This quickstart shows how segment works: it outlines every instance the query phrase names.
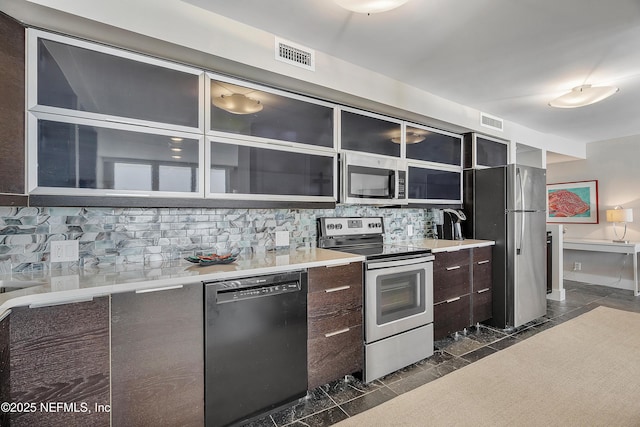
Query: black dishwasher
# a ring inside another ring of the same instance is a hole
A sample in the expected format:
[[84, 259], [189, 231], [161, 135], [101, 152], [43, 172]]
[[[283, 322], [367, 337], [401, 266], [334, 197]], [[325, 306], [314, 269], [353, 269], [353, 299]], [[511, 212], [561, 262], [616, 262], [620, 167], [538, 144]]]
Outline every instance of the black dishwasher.
[[307, 385], [307, 275], [306, 270], [223, 281], [205, 282], [205, 415], [207, 427], [234, 425], [241, 424], [269, 411], [290, 403], [306, 395]]

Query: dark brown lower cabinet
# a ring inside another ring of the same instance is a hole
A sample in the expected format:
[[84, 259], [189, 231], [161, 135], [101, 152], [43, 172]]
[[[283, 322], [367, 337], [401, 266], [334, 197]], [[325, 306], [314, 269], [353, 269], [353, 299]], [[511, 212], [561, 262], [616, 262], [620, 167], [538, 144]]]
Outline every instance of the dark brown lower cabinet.
[[317, 267], [308, 269], [309, 291], [307, 307], [308, 311], [308, 386], [310, 390], [351, 373], [361, 371], [363, 366], [364, 350], [362, 323], [362, 263], [357, 262], [346, 265], [331, 267]]
[[[109, 399], [109, 297], [100, 297], [90, 301], [36, 308], [20, 307], [12, 309], [10, 316], [4, 319], [0, 328], [0, 339], [4, 338], [1, 361], [2, 401], [23, 405], [5, 416], [2, 426], [110, 426]], [[35, 405], [27, 408], [24, 404]]]
[[477, 323], [485, 321], [492, 318], [492, 294], [491, 289], [485, 290], [486, 288], [474, 293], [473, 298], [472, 321], [473, 326]]
[[470, 325], [470, 295], [466, 294], [434, 305], [434, 339], [441, 339], [454, 332], [462, 330]]
[[492, 284], [493, 280], [492, 271], [492, 246], [487, 247], [473, 248], [473, 255], [472, 276], [473, 274], [472, 291], [473, 295], [472, 302], [472, 324], [483, 322], [492, 318]]
[[203, 289], [201, 283], [178, 288], [166, 288], [151, 292], [131, 292], [112, 295], [112, 418], [114, 426], [204, 426], [204, 382]]

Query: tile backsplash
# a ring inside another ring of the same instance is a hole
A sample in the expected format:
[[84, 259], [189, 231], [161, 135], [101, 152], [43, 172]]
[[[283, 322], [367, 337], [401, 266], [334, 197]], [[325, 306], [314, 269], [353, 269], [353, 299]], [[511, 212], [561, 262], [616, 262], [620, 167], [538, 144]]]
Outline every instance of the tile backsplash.
[[[408, 208], [379, 208], [375, 207], [338, 205], [335, 209], [266, 209], [136, 208], [0, 207], [0, 273], [39, 271], [69, 267], [86, 268], [161, 262], [199, 253], [237, 249], [257, 252], [275, 249], [275, 231], [289, 231], [291, 248], [310, 248], [316, 245], [316, 218], [324, 216], [384, 216], [386, 242], [400, 241], [407, 238], [407, 224], [413, 224], [414, 238], [430, 237], [432, 215], [430, 209]], [[80, 252], [79, 261], [71, 263], [49, 263], [51, 241], [78, 239]]]

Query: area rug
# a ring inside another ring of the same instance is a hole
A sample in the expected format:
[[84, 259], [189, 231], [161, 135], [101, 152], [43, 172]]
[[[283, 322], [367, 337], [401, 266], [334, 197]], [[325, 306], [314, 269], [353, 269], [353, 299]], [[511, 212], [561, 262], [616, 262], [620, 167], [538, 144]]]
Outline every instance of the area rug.
[[540, 333], [362, 413], [335, 424], [340, 427], [361, 426], [559, 426], [640, 426], [640, 314], [603, 307], [598, 307], [593, 310]]

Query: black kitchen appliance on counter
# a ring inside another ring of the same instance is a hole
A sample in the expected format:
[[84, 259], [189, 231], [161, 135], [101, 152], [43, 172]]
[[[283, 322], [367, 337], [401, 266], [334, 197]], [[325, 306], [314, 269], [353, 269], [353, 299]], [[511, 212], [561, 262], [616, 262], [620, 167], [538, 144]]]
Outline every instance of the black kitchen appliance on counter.
[[239, 425], [289, 404], [306, 395], [307, 387], [307, 271], [294, 271], [222, 281], [205, 282], [205, 415], [207, 427]]

